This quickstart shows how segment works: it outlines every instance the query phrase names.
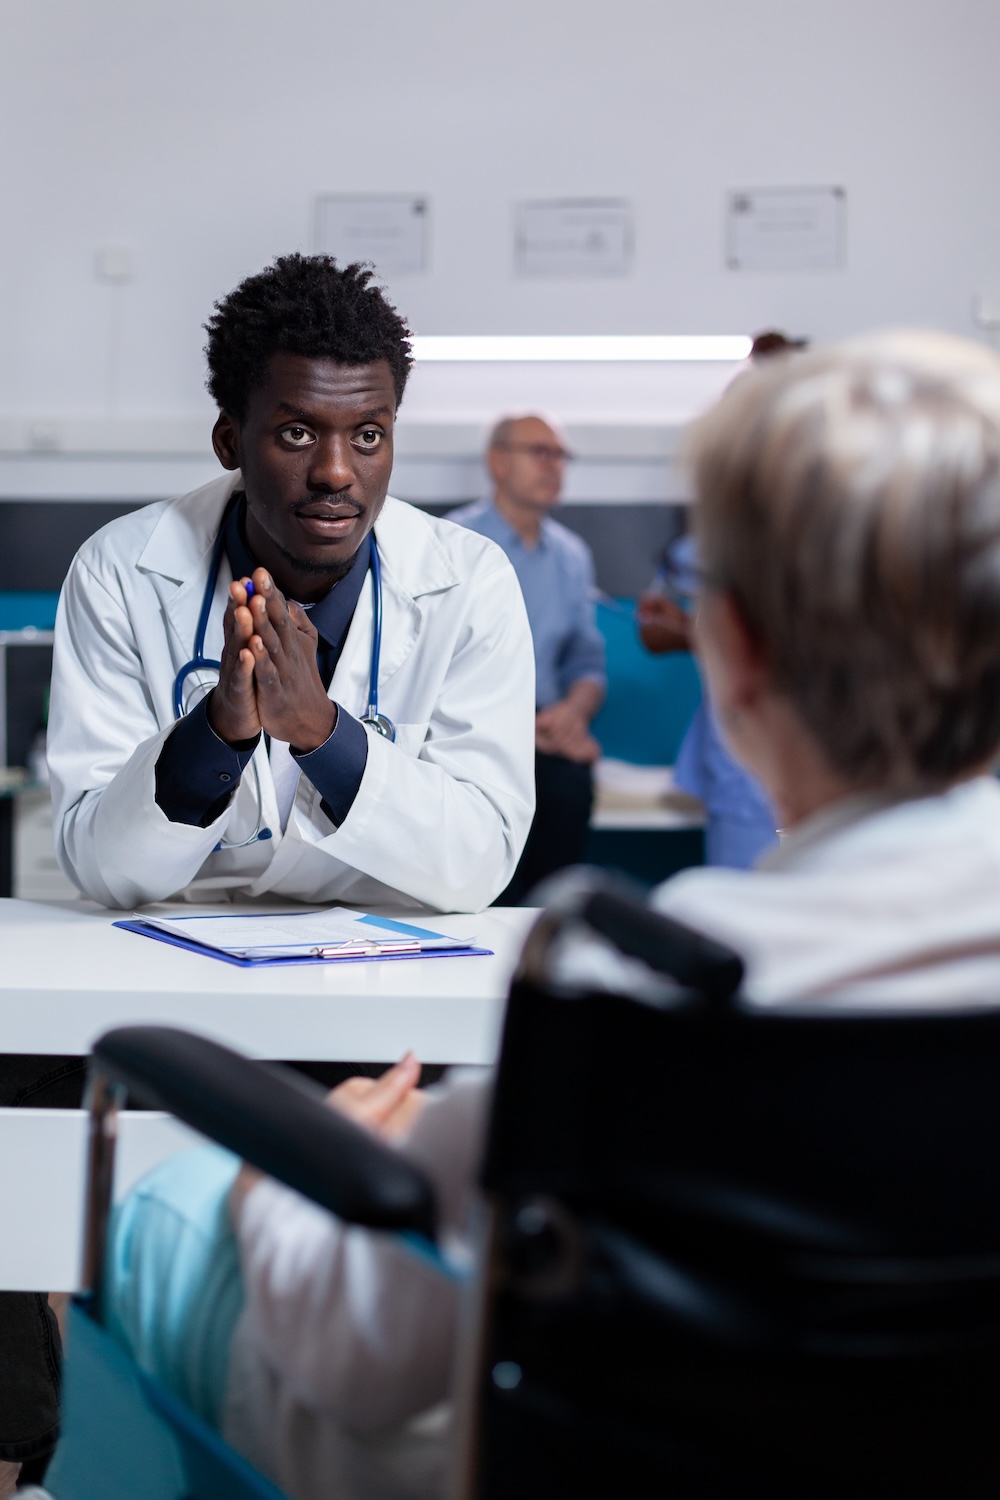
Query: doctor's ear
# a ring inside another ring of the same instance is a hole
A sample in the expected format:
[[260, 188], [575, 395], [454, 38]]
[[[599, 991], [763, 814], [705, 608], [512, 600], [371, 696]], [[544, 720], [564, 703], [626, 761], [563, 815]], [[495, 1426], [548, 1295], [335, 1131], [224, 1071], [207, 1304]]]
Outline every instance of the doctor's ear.
[[221, 465], [228, 470], [237, 470], [240, 466], [240, 432], [239, 425], [234, 417], [226, 411], [221, 411], [212, 432], [212, 442], [215, 453]]

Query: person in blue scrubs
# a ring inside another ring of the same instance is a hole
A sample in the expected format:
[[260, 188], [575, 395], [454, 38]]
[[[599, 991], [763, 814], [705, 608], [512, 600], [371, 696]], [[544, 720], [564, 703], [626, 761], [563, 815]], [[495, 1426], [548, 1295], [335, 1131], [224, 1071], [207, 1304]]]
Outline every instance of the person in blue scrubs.
[[[702, 801], [706, 809], [705, 864], [742, 869], [749, 868], [777, 842], [776, 816], [758, 782], [733, 759], [723, 741], [711, 703], [705, 693], [680, 748], [674, 770], [677, 787]], [[691, 610], [698, 591], [698, 559], [695, 538], [686, 535], [668, 547], [651, 589], [639, 599], [639, 635], [647, 649], [655, 653], [691, 650]], [[806, 339], [791, 339], [779, 330], [769, 329], [754, 335], [749, 364], [793, 355], [809, 346]]]
[[535, 768], [536, 810], [531, 832], [512, 880], [497, 903], [518, 905], [543, 878], [582, 859], [593, 799], [593, 765], [601, 750], [590, 731], [590, 722], [602, 704], [606, 689], [604, 640], [596, 624], [594, 596], [595, 575], [592, 554], [583, 540], [549, 514], [560, 498], [568, 452], [558, 433], [538, 415], [503, 418], [492, 431], [486, 459], [493, 485], [493, 495], [449, 513], [448, 519], [490, 538], [502, 547], [515, 569], [522, 591], [532, 634], [536, 672]]
[[[704, 694], [678, 752], [674, 773], [676, 787], [702, 801], [706, 811], [705, 864], [748, 869], [777, 841], [776, 816], [758, 782], [731, 757], [723, 741], [708, 697]], [[691, 649], [691, 608], [697, 592], [698, 568], [696, 544], [692, 536], [683, 536], [668, 548], [653, 585], [639, 600], [639, 634], [647, 649], [657, 654]]]

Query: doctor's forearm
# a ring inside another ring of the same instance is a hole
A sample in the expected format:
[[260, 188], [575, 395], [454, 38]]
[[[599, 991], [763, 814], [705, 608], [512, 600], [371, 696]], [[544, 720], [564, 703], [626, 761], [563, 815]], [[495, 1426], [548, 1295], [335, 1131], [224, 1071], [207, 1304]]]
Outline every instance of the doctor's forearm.
[[231, 746], [216, 735], [208, 721], [207, 702], [203, 701], [178, 722], [164, 743], [155, 767], [155, 801], [170, 821], [205, 828], [220, 815], [235, 790], [259, 742], [259, 733], [254, 739]]
[[155, 767], [169, 734], [163, 730], [137, 747], [107, 784], [79, 792], [80, 771], [72, 765], [56, 765], [53, 786], [57, 854], [64, 871], [87, 896], [112, 908], [132, 908], [145, 902], [169, 899], [195, 880], [220, 837], [218, 822], [205, 828], [171, 821], [155, 803]]
[[341, 709], [337, 713], [333, 731], [325, 741], [314, 750], [304, 753], [293, 751], [293, 758], [320, 794], [324, 813], [337, 828], [344, 822], [359, 792], [367, 761], [368, 749], [368, 736], [360, 721]]

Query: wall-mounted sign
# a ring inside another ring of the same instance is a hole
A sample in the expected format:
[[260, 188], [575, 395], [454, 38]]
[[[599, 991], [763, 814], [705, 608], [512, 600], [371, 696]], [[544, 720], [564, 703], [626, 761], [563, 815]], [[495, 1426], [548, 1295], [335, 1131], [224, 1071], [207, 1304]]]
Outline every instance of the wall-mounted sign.
[[424, 271], [427, 263], [427, 231], [429, 208], [427, 198], [401, 195], [348, 195], [330, 194], [317, 199], [317, 248], [336, 257], [339, 262], [370, 261], [385, 275]]
[[515, 263], [518, 273], [527, 276], [620, 276], [628, 274], [631, 265], [633, 238], [631, 206], [625, 201], [592, 199], [531, 202], [518, 205], [516, 222]]
[[770, 271], [838, 269], [845, 265], [846, 193], [842, 187], [780, 188], [733, 190], [727, 197], [727, 263], [730, 269]]

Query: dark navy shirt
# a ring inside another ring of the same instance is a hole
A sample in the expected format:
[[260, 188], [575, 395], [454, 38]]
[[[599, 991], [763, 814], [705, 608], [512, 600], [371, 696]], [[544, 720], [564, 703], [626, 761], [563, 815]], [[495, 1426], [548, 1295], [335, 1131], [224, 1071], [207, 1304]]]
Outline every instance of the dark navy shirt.
[[[163, 745], [155, 773], [155, 800], [170, 821], [205, 827], [221, 814], [251, 759], [260, 737], [230, 746], [216, 734], [208, 721], [206, 697], [177, 724]], [[360, 722], [338, 705], [336, 726], [326, 742], [308, 753], [291, 752], [300, 769], [320, 792], [324, 814], [337, 826], [344, 821], [358, 792], [367, 761], [367, 734]], [[304, 606], [318, 633], [317, 662], [324, 688], [329, 689], [369, 569], [371, 537], [361, 546], [348, 573], [315, 605]], [[245, 496], [238, 494], [223, 519], [224, 547], [235, 579], [251, 576], [257, 565], [244, 540]]]

